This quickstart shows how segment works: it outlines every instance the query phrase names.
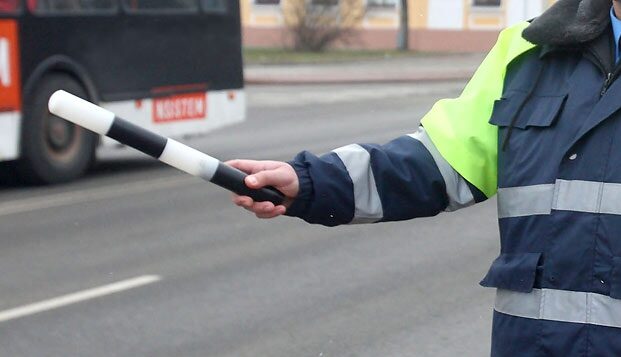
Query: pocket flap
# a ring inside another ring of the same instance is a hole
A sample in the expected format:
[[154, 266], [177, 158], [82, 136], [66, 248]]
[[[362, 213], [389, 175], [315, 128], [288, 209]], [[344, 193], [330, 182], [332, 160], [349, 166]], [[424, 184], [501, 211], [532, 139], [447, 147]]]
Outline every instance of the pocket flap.
[[530, 126], [537, 127], [544, 127], [551, 126], [558, 115], [567, 97], [567, 94], [546, 96], [534, 96], [527, 100], [527, 93], [521, 92], [515, 92], [495, 101], [491, 117], [489, 122], [494, 125], [499, 126], [509, 126], [516, 114], [518, 117], [514, 123], [514, 127], [524, 129]]
[[492, 264], [487, 274], [480, 284], [485, 287], [491, 287], [504, 289], [521, 292], [531, 292], [534, 286], [537, 268], [542, 253], [521, 253], [519, 254], [501, 254]]

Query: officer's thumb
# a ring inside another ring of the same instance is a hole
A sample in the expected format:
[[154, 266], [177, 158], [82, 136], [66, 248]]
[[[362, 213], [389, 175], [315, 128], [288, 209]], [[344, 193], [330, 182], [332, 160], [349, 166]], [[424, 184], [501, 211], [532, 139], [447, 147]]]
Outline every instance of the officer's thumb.
[[247, 186], [251, 188], [259, 188], [267, 186], [272, 186], [277, 187], [281, 185], [283, 181], [279, 174], [280, 172], [277, 170], [266, 170], [250, 175], [248, 175], [245, 180]]

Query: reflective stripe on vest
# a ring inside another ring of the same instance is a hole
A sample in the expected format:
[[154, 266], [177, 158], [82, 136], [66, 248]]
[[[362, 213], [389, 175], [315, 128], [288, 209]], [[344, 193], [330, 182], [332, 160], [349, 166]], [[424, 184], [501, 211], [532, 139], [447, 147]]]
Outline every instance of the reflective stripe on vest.
[[498, 218], [503, 218], [550, 214], [552, 210], [572, 211], [590, 213], [599, 213], [621, 215], [621, 184], [574, 180], [557, 180], [555, 184], [549, 184], [504, 188], [498, 188]]
[[495, 311], [508, 315], [532, 319], [588, 324], [621, 328], [621, 300], [614, 299], [608, 296], [594, 293], [547, 289], [535, 289], [529, 293], [524, 293], [498, 289], [496, 297]]

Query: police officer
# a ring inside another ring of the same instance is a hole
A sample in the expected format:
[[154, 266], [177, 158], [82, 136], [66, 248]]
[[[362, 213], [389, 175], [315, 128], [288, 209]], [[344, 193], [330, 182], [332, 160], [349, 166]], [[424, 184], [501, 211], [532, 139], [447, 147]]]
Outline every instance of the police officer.
[[251, 188], [274, 185], [288, 197], [284, 205], [276, 206], [268, 202], [254, 202], [248, 197], [234, 196], [233, 201], [265, 219], [285, 214], [328, 226], [351, 223], [369, 223], [410, 219], [466, 207], [497, 194], [501, 252], [480, 284], [497, 289], [492, 336], [492, 356], [621, 356], [621, 87], [619, 57], [621, 28], [621, 0], [560, 0], [531, 23], [521, 23], [504, 30], [496, 43], [459, 98], [440, 100], [423, 119], [419, 130], [382, 145], [348, 145], [320, 157], [307, 152], [300, 153], [290, 162], [235, 160], [232, 165], [251, 174], [245, 182]]

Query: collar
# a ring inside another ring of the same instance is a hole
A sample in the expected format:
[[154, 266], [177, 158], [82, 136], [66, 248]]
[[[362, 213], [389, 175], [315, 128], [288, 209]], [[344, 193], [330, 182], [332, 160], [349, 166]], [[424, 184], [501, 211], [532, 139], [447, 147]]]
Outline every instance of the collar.
[[556, 53], [577, 52], [581, 52], [595, 57], [597, 62], [602, 64], [608, 73], [611, 71], [615, 64], [613, 57], [614, 44], [612, 26], [609, 26], [606, 30], [601, 33], [598, 37], [585, 43], [569, 45], [541, 45], [540, 48], [539, 57], [543, 59], [549, 55], [552, 55]]
[[611, 6], [610, 15], [611, 21], [614, 38], [615, 50], [615, 60], [618, 61], [619, 57], [619, 41], [621, 37], [621, 19], [617, 18], [614, 12], [614, 8], [612, 7]]
[[527, 40], [537, 45], [568, 46], [573, 46], [580, 45], [593, 40], [600, 36], [606, 29], [610, 28], [611, 19], [609, 14], [611, 5], [611, 0], [558, 0], [547, 10], [540, 16], [533, 20], [531, 24], [523, 31], [523, 37]]

